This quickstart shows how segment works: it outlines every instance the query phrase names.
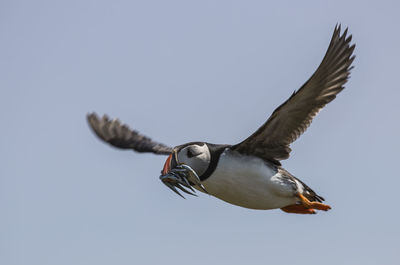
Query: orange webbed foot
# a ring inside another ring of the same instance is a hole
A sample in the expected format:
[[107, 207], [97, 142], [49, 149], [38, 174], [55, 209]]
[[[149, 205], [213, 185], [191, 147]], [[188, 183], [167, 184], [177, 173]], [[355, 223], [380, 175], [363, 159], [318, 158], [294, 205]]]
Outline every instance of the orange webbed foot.
[[300, 194], [296, 195], [299, 197], [301, 202], [304, 207], [311, 209], [321, 210], [326, 211], [330, 210], [331, 208], [329, 205], [314, 201], [312, 202], [307, 199], [304, 195]]
[[332, 208], [328, 205], [318, 202], [311, 202], [311, 208], [319, 210], [327, 211], [331, 209]]
[[316, 214], [316, 211], [312, 209], [304, 207], [302, 204], [293, 204], [295, 205], [291, 205], [281, 208], [281, 210], [288, 213], [305, 214]]

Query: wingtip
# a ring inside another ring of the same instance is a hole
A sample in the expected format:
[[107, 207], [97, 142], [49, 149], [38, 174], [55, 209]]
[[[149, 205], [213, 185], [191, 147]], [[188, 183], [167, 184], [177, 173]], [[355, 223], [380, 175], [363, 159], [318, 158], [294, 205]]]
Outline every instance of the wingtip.
[[[342, 35], [346, 40], [346, 36], [348, 32], [348, 27], [346, 27]], [[350, 36], [349, 35], [349, 37], [350, 37]]]
[[98, 119], [98, 116], [96, 112], [88, 112], [86, 115], [87, 120]]
[[347, 36], [348, 32], [348, 26], [344, 28], [343, 34], [342, 32], [341, 34], [342, 28], [342, 27], [341, 23], [337, 22], [339, 23], [336, 23], [334, 31], [334, 35], [337, 35], [341, 37], [341, 38], [348, 39], [350, 38], [350, 41], [352, 37], [351, 33], [349, 36]]
[[341, 23], [337, 23], [335, 27], [335, 31], [339, 33], [340, 33], [341, 29]]

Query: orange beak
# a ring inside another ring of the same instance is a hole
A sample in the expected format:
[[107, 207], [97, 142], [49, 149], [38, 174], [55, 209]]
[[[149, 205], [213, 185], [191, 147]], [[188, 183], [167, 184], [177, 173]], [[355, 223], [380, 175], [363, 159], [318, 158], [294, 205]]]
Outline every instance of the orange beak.
[[172, 155], [174, 154], [170, 154], [167, 159], [165, 163], [162, 171], [162, 175], [165, 175], [170, 171], [171, 167], [171, 163]]

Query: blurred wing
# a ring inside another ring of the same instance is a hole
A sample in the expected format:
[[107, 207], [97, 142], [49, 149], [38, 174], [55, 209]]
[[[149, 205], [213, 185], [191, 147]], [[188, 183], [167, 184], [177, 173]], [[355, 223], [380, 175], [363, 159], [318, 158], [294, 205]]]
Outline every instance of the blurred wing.
[[149, 152], [157, 154], [168, 155], [172, 152], [172, 148], [164, 145], [160, 143], [152, 141], [151, 139], [138, 133], [137, 131], [130, 129], [127, 125], [123, 124], [122, 125], [118, 119], [110, 120], [105, 114], [100, 120], [98, 116], [94, 113], [87, 115], [87, 119], [90, 126], [96, 135], [102, 140], [116, 147], [123, 149], [132, 149], [138, 152]]
[[296, 140], [308, 127], [311, 124], [312, 120], [325, 105], [333, 100], [339, 92], [344, 89], [344, 84], [348, 81], [352, 63], [355, 57], [352, 54], [356, 45], [350, 45], [351, 39], [351, 35], [347, 37], [347, 28], [341, 36], [340, 33], [341, 29], [339, 24], [335, 29], [329, 46], [324, 58], [316, 71], [308, 81], [296, 92], [273, 112], [269, 119], [252, 135], [242, 142], [231, 148], [241, 153], [255, 155], [279, 164], [279, 160], [283, 160], [288, 158], [291, 150], [289, 145]]

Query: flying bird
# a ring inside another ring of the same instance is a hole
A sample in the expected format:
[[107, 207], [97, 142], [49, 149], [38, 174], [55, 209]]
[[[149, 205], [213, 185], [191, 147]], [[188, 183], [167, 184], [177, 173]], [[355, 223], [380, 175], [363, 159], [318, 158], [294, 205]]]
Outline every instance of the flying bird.
[[245, 140], [237, 144], [232, 145], [222, 144], [214, 144], [200, 141], [183, 144], [172, 148], [166, 145], [156, 142], [123, 124], [117, 119], [111, 120], [105, 115], [100, 118], [94, 113], [88, 114], [87, 119], [90, 126], [96, 135], [102, 140], [117, 148], [126, 149], [131, 149], [138, 152], [150, 152], [155, 154], [168, 156], [161, 172], [160, 180], [169, 188], [181, 196], [180, 191], [188, 194], [195, 195], [195, 190], [211, 195], [232, 204], [252, 209], [275, 209], [279, 208], [288, 213], [309, 214], [315, 214], [317, 210], [327, 211], [332, 208], [328, 205], [323, 203], [324, 198], [320, 196], [302, 181], [283, 168], [280, 161], [288, 158], [291, 151], [290, 145], [308, 128], [314, 118], [325, 105], [335, 99], [336, 95], [344, 89], [344, 85], [349, 78], [352, 63], [355, 57], [353, 53], [356, 44], [351, 44], [352, 35], [347, 35], [347, 28], [341, 34], [341, 25], [336, 25], [328, 49], [320, 65], [308, 81], [277, 108], [263, 125]]

